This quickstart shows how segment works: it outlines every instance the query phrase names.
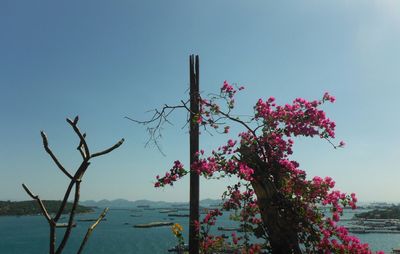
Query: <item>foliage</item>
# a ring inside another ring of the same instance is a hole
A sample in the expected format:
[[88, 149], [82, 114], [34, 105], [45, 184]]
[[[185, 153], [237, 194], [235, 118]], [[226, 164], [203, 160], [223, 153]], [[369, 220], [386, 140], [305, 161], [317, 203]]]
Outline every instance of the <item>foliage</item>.
[[[348, 206], [355, 210], [357, 199], [354, 193], [349, 195], [334, 189], [335, 183], [331, 177], [308, 179], [305, 171], [299, 168], [299, 163], [290, 159], [295, 137], [319, 137], [326, 140], [335, 148], [342, 147], [346, 144], [342, 140], [337, 146], [331, 141], [335, 136], [335, 123], [329, 119], [320, 107], [327, 102], [333, 103], [336, 99], [326, 92], [320, 100], [308, 101], [301, 98], [295, 99], [292, 104], [278, 106], [272, 96], [266, 100], [259, 99], [255, 105], [253, 115], [248, 119], [244, 120], [232, 114], [235, 104], [235, 94], [244, 87], [236, 88], [225, 81], [219, 93], [208, 98], [200, 98], [201, 104], [200, 114], [194, 119], [206, 129], [211, 127], [222, 133], [229, 133], [230, 127], [227, 123], [236, 123], [244, 128], [236, 140], [229, 139], [225, 145], [211, 151], [211, 156], [205, 156], [203, 151], [199, 151], [197, 160], [189, 169], [208, 179], [212, 178], [237, 177], [238, 183], [227, 188], [223, 195], [224, 199], [223, 211], [212, 209], [198, 225], [201, 243], [202, 253], [213, 253], [215, 246], [222, 247], [226, 244], [240, 248], [245, 253], [372, 253], [368, 245], [361, 243], [359, 239], [349, 234], [346, 228], [338, 224], [344, 208]], [[250, 229], [253, 235], [265, 241], [264, 245], [250, 243], [247, 235], [240, 237], [233, 235], [231, 243], [218, 236], [209, 236], [209, 227], [215, 224], [216, 219], [224, 211], [239, 211], [241, 224]], [[173, 167], [162, 177], [157, 176], [155, 187], [171, 185], [189, 172], [180, 161], [175, 161]], [[327, 217], [320, 207], [329, 207], [332, 215]]]

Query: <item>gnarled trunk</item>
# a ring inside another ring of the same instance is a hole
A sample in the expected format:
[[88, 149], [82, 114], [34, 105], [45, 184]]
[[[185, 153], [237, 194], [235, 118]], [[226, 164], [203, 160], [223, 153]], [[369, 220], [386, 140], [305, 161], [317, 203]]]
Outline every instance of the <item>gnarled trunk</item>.
[[280, 175], [279, 164], [271, 162], [265, 163], [254, 150], [248, 147], [242, 146], [240, 149], [241, 156], [240, 160], [245, 163], [255, 171], [251, 183], [257, 197], [257, 203], [260, 210], [260, 215], [267, 233], [270, 246], [273, 254], [301, 254], [302, 252], [299, 245], [298, 235], [299, 231], [298, 224], [298, 218], [290, 202], [280, 191], [282, 187], [282, 182], [284, 176]]
[[302, 253], [299, 247], [298, 236], [296, 226], [292, 223], [294, 222], [292, 217], [285, 207], [280, 204], [279, 196], [275, 189], [273, 188], [272, 183], [263, 179], [262, 181], [256, 180], [251, 183], [257, 197], [258, 206], [260, 210], [261, 218], [269, 236], [269, 242], [273, 254], [298, 254]]

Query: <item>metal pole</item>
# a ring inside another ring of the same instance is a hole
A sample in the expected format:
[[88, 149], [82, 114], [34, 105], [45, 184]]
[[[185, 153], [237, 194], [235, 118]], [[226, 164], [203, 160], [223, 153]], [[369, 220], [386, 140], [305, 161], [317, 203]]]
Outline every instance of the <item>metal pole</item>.
[[[199, 125], [197, 119], [199, 116], [199, 59], [198, 55], [190, 55], [190, 111], [191, 109], [190, 118], [190, 166], [196, 161], [196, 154], [199, 150]], [[189, 230], [189, 254], [199, 254], [199, 243], [198, 232], [196, 232], [195, 221], [199, 222], [199, 175], [194, 172], [190, 171], [190, 207]]]

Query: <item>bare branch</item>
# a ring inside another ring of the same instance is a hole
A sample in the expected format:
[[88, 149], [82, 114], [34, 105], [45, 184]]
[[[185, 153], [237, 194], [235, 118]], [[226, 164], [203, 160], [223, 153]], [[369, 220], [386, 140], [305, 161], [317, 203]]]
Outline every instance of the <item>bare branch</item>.
[[39, 197], [38, 195], [34, 195], [24, 183], [23, 182], [22, 186], [27, 193], [32, 199], [36, 200], [39, 205], [39, 206], [42, 211], [42, 212], [49, 224], [53, 224], [53, 221], [50, 216], [42, 201]]
[[[81, 132], [77, 126], [79, 119], [78, 115], [72, 120], [67, 118], [67, 121], [72, 127], [79, 138], [79, 144], [77, 148], [81, 155], [83, 160], [74, 174], [72, 175], [68, 173], [48, 146], [48, 142], [46, 134], [42, 131], [41, 134], [43, 141], [44, 148], [51, 157], [55, 163], [60, 169], [70, 180], [70, 182], [64, 194], [64, 196], [60, 206], [54, 218], [51, 218], [48, 212], [39, 196], [32, 193], [26, 185], [22, 183], [22, 186], [29, 196], [33, 199], [37, 201], [44, 216], [48, 221], [50, 228], [50, 237], [49, 254], [59, 254], [63, 251], [70, 236], [74, 223], [74, 219], [80, 196], [80, 188], [81, 180], [89, 165], [91, 157], [87, 143], [86, 142], [86, 134]], [[61, 241], [57, 248], [55, 248], [56, 242], [56, 231], [57, 223], [65, 209], [69, 198], [74, 187], [75, 187], [74, 197], [71, 211], [69, 211], [69, 218], [67, 226]], [[122, 138], [118, 143], [107, 149], [92, 155], [92, 157], [95, 157], [109, 153], [120, 146], [125, 141]], [[97, 222], [90, 227], [90, 232], [82, 245], [82, 249], [91, 233], [98, 224], [102, 217], [104, 217], [107, 211], [104, 211]]]
[[55, 253], [58, 254], [60, 254], [63, 250], [67, 242], [71, 232], [73, 225], [74, 218], [78, 204], [80, 196], [80, 181], [76, 181], [75, 186], [75, 193], [74, 200], [69, 216], [68, 224], [63, 237]]
[[[80, 153], [83, 159], [85, 159], [87, 155], [86, 155], [84, 150], [82, 141], [80, 139], [79, 146], [78, 144], [77, 149]], [[84, 134], [82, 135], [85, 140], [86, 138], [86, 133], [82, 133]]]
[[112, 151], [122, 145], [124, 141], [124, 138], [121, 139], [121, 140], [111, 147], [100, 152], [92, 154], [90, 157], [92, 158], [106, 154]]
[[188, 109], [187, 105], [186, 107], [187, 102], [181, 101], [183, 105], [178, 105], [172, 106], [165, 104], [160, 110], [156, 109], [152, 110], [154, 112], [152, 116], [149, 120], [144, 121], [140, 121], [126, 116], [123, 118], [125, 118], [136, 123], [144, 125], [149, 125], [154, 124], [154, 125], [147, 127], [147, 131], [149, 134], [149, 138], [144, 146], [148, 146], [152, 141], [157, 148], [160, 152], [161, 154], [165, 155], [162, 150], [158, 142], [158, 140], [162, 137], [161, 133], [162, 127], [164, 123], [172, 124], [168, 119], [169, 115], [173, 113], [175, 109], [181, 108], [185, 108], [187, 111]]
[[27, 193], [31, 198], [36, 200], [38, 197], [38, 195], [34, 195], [24, 183], [23, 182], [22, 186]]
[[74, 118], [73, 123], [75, 126], [77, 124], [79, 120], [79, 116], [78, 115]]
[[64, 210], [71, 191], [73, 186], [76, 183], [72, 179], [64, 195], [64, 197], [56, 215], [54, 218], [55, 221], [58, 221], [62, 214]]
[[142, 121], [137, 120], [126, 116], [123, 118], [125, 118], [134, 122], [137, 123], [145, 125], [155, 122], [158, 120], [164, 119], [167, 116], [176, 109], [179, 108], [183, 108], [186, 106], [184, 105], [180, 105], [170, 106], [166, 104], [165, 104], [160, 111], [157, 109], [153, 109], [154, 113], [150, 120]]
[[85, 236], [83, 240], [77, 253], [78, 254], [82, 253], [82, 251], [88, 240], [92, 233], [95, 228], [106, 215], [109, 209], [110, 208], [105, 208], [96, 221], [89, 227]]
[[47, 137], [44, 131], [40, 131], [43, 142], [43, 145], [45, 150], [50, 156], [58, 167], [68, 178], [72, 179], [72, 175], [66, 171], [66, 170], [62, 165], [54, 154], [51, 150], [48, 145], [48, 142]]
[[80, 138], [80, 142], [81, 142], [84, 149], [85, 159], [88, 160], [90, 154], [89, 149], [84, 136], [81, 132], [77, 126], [78, 119], [79, 119], [77, 115], [74, 120], [75, 121], [73, 121], [68, 118], [66, 120], [73, 128], [75, 132], [78, 136]]

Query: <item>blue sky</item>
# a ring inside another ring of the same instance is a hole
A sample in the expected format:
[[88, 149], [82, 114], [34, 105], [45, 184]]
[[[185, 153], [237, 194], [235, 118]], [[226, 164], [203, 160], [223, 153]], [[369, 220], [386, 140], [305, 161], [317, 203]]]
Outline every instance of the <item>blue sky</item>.
[[[287, 103], [298, 97], [317, 100], [326, 90], [337, 97], [337, 102], [324, 108], [337, 125], [337, 141], [346, 140], [347, 148], [335, 150], [323, 140], [297, 139], [293, 156], [310, 175], [331, 176], [336, 180], [338, 189], [348, 192], [356, 192], [362, 201], [382, 200], [400, 202], [398, 157], [400, 153], [398, 131], [400, 123], [398, 98], [400, 93], [400, 3], [396, 1], [241, 1], [234, 0], [202, 1], [97, 1], [0, 1], [0, 8], [0, 141], [0, 199], [22, 200], [29, 199], [20, 186], [23, 182], [44, 199], [60, 199], [68, 181], [54, 165], [43, 149], [39, 132], [45, 130], [53, 150], [71, 171], [81, 160], [75, 148], [77, 140], [64, 118], [80, 115], [80, 128], [88, 134], [88, 142], [93, 151], [104, 149], [122, 137], [127, 140], [121, 148], [106, 156], [94, 159], [85, 177], [82, 190], [82, 199], [125, 198], [130, 200], [143, 199], [178, 201], [188, 200], [188, 181], [184, 180], [172, 188], [157, 191], [152, 184], [155, 175], [164, 173], [176, 158], [188, 163], [188, 138], [186, 129], [181, 129], [185, 119], [184, 112], [175, 114], [172, 119], [175, 125], [165, 129], [161, 143], [167, 156], [163, 156], [154, 148], [143, 148], [147, 138], [144, 128], [125, 120], [124, 115], [144, 120], [150, 116], [146, 111], [166, 103], [173, 104], [186, 97], [188, 82], [188, 56], [193, 53], [201, 56], [201, 90], [205, 93], [217, 91], [224, 80], [244, 85], [246, 89], [238, 99], [238, 112], [251, 113], [252, 107], [258, 98], [276, 97], [279, 103]], [[201, 181], [201, 198], [219, 198], [225, 182]], [[208, 151], [236, 133], [220, 137], [201, 135], [201, 147]]]

